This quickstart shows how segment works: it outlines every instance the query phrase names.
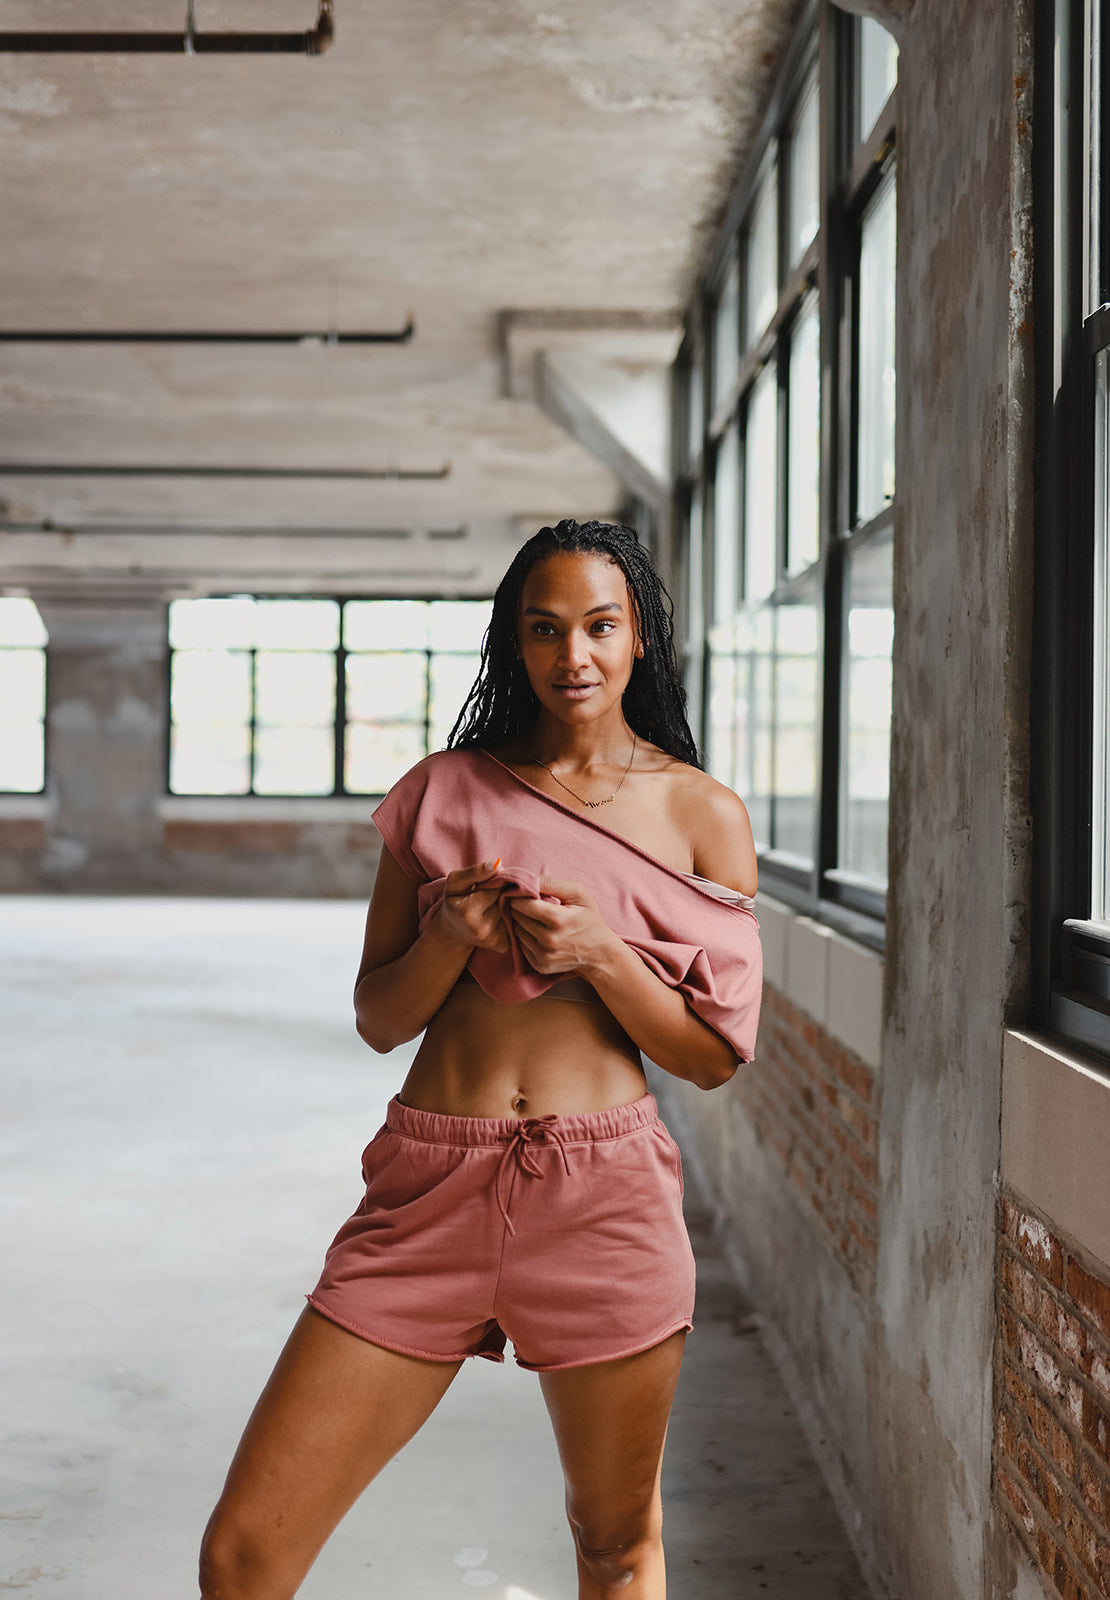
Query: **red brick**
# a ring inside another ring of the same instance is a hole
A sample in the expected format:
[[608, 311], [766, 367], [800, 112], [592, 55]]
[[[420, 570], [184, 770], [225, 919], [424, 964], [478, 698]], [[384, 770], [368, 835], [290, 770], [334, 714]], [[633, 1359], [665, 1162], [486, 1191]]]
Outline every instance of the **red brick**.
[[1104, 1540], [1100, 1539], [1097, 1544], [1095, 1563], [1100, 1585], [1100, 1591], [1103, 1596], [1110, 1596], [1110, 1546]]
[[42, 818], [25, 817], [0, 818], [0, 851], [16, 854], [34, 853], [42, 850], [46, 847], [47, 839], [46, 827]]
[[1023, 1326], [1018, 1329], [1018, 1341], [1022, 1366], [1034, 1373], [1043, 1386], [1054, 1394], [1062, 1396], [1065, 1391], [1065, 1383], [1059, 1368], [1051, 1354], [1039, 1341], [1031, 1330]]
[[1042, 1290], [1038, 1298], [1038, 1313], [1037, 1318], [1040, 1329], [1044, 1336], [1059, 1349], [1061, 1333], [1061, 1312], [1050, 1291]]
[[1031, 1391], [1014, 1368], [1007, 1366], [1005, 1373], [1005, 1383], [1008, 1391], [1017, 1403], [1022, 1414], [1026, 1414], [1031, 1396]]
[[1110, 1284], [1087, 1272], [1072, 1255], [1067, 1260], [1067, 1289], [1073, 1300], [1103, 1334], [1110, 1336]]
[[1084, 1460], [1080, 1464], [1080, 1482], [1084, 1502], [1093, 1515], [1101, 1518], [1104, 1514], [1103, 1487], [1098, 1477], [1088, 1461]]
[[1047, 1226], [1031, 1214], [1023, 1211], [1019, 1215], [1017, 1227], [1017, 1247], [1026, 1260], [1057, 1288], [1062, 1288], [1064, 1283], [1064, 1260], [1063, 1251], [1059, 1241]]
[[363, 824], [353, 823], [347, 826], [344, 837], [344, 848], [347, 852], [360, 855], [376, 853], [380, 842], [380, 837], [375, 826], [368, 823]]
[[1024, 1494], [1020, 1488], [1003, 1468], [998, 1469], [998, 1483], [1007, 1500], [1010, 1502], [1026, 1532], [1032, 1534], [1035, 1526], [1034, 1518]]
[[1092, 1529], [1076, 1507], [1067, 1505], [1064, 1509], [1063, 1522], [1068, 1541], [1072, 1549], [1082, 1562], [1097, 1576], [1097, 1539]]
[[1062, 1351], [1068, 1358], [1085, 1371], [1089, 1370], [1088, 1357], [1088, 1344], [1086, 1331], [1077, 1318], [1065, 1311], [1061, 1313], [1060, 1330], [1060, 1343]]
[[1000, 1200], [1000, 1229], [1010, 1241], [1016, 1245], [1017, 1241], [1017, 1227], [1019, 1212], [1013, 1203], [1004, 1194]]
[[1051, 1439], [1051, 1425], [1048, 1409], [1035, 1394], [1031, 1399], [1030, 1412], [1030, 1420], [1034, 1434], [1039, 1444], [1046, 1450], [1050, 1449]]
[[1051, 1452], [1053, 1459], [1068, 1479], [1074, 1480], [1076, 1473], [1075, 1451], [1069, 1436], [1059, 1423], [1053, 1420], [1051, 1431]]
[[1013, 1420], [1007, 1412], [1001, 1410], [998, 1415], [998, 1435], [1000, 1447], [1005, 1454], [1012, 1459], [1016, 1456], [1017, 1438], [1016, 1428]]
[[1061, 1491], [1059, 1483], [1036, 1452], [1025, 1441], [1019, 1441], [1017, 1462], [1021, 1475], [1043, 1505], [1053, 1521], [1059, 1524], [1061, 1505]]
[[163, 824], [163, 843], [167, 850], [185, 852], [210, 852], [220, 854], [287, 854], [298, 849], [301, 842], [301, 826], [297, 823], [259, 820], [227, 822], [170, 819]]

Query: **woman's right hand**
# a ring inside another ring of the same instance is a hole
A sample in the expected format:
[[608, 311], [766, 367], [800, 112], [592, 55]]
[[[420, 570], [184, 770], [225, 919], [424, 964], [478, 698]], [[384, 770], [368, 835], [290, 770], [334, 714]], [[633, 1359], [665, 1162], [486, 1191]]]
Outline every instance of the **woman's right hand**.
[[508, 935], [498, 901], [504, 885], [483, 887], [501, 865], [499, 858], [452, 871], [447, 875], [439, 918], [441, 931], [450, 938], [477, 948], [503, 952], [509, 949]]

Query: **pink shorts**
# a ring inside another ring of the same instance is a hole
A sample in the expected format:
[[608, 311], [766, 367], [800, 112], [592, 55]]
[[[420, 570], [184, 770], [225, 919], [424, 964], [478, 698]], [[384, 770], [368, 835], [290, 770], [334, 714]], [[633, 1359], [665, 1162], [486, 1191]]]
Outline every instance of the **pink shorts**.
[[472, 1354], [502, 1361], [506, 1337], [512, 1340], [518, 1364], [536, 1371], [552, 1371], [629, 1356], [693, 1325], [694, 1261], [682, 1214], [682, 1178], [678, 1148], [660, 1120], [652, 1095], [597, 1113], [522, 1119], [466, 1118], [417, 1110], [391, 1100], [385, 1125], [364, 1152], [365, 1198], [331, 1245], [319, 1283], [307, 1300], [317, 1311], [370, 1342], [425, 1359], [453, 1361]]

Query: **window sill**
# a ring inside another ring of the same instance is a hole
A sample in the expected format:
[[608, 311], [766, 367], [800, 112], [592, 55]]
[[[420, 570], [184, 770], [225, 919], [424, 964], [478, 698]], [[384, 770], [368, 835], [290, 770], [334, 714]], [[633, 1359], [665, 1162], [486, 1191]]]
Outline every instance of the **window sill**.
[[158, 817], [167, 821], [194, 821], [235, 822], [251, 820], [266, 821], [318, 822], [367, 821], [382, 797], [378, 795], [319, 797], [215, 796], [170, 796], [160, 798], [157, 808]]
[[1012, 1029], [1004, 1034], [1002, 1100], [1002, 1179], [1102, 1264], [1110, 1266], [1110, 1187], [1106, 1182], [1106, 1152], [1110, 1137], [1110, 1077], [1073, 1048], [1040, 1035]]
[[45, 794], [0, 793], [0, 819], [46, 819], [50, 813], [50, 802]]
[[757, 896], [756, 913], [760, 921], [766, 981], [846, 1047], [858, 1054], [871, 1068], [879, 1069], [881, 1056], [883, 956], [853, 938], [762, 893]]

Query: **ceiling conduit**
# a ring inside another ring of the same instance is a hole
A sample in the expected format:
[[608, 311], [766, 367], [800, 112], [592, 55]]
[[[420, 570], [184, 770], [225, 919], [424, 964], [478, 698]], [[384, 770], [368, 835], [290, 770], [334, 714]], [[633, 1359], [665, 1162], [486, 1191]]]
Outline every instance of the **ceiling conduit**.
[[145, 330], [0, 329], [0, 343], [128, 345], [293, 346], [356, 346], [382, 344], [408, 344], [415, 334], [415, 323], [411, 314], [405, 324], [399, 329], [343, 332], [331, 329], [326, 332], [318, 331]]
[[85, 477], [277, 480], [438, 481], [448, 477], [451, 470], [450, 462], [433, 469], [296, 467], [270, 467], [222, 465], [0, 462], [0, 478], [29, 476], [46, 478]]
[[189, 0], [186, 24], [183, 32], [52, 32], [0, 31], [0, 53], [98, 53], [117, 54], [148, 53], [190, 55], [213, 54], [266, 54], [283, 53], [319, 56], [329, 49], [335, 37], [335, 29], [332, 0], [320, 0], [316, 24], [311, 30], [294, 33], [260, 32], [232, 32], [210, 33], [196, 32], [193, 20], [193, 3]]

